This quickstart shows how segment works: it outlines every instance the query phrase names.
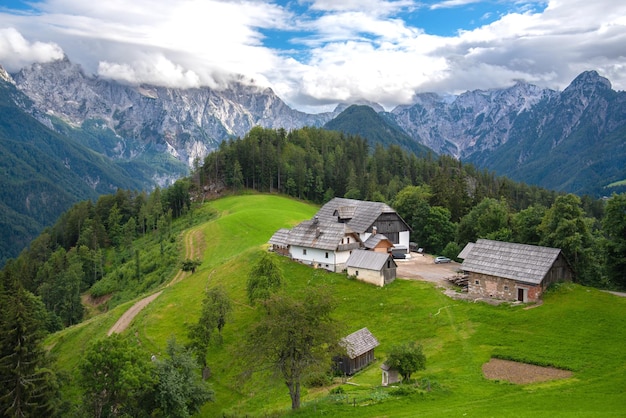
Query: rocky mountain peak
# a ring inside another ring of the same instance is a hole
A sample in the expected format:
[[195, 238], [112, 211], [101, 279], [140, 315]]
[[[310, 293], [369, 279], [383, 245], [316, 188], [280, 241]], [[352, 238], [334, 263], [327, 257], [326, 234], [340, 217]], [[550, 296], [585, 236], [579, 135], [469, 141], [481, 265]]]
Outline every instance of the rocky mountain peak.
[[6, 82], [13, 84], [15, 84], [13, 79], [12, 78], [4, 68], [0, 65], [0, 79]]

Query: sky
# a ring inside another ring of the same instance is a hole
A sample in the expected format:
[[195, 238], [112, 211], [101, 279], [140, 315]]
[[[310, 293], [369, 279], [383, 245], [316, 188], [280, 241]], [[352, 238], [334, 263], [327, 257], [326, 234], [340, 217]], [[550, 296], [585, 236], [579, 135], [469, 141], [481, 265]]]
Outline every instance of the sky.
[[0, 5], [0, 64], [11, 73], [35, 62], [46, 62], [67, 57], [88, 73], [130, 84], [149, 84], [186, 88], [200, 87], [223, 88], [234, 80], [270, 87], [292, 108], [311, 113], [331, 110], [339, 103], [369, 101], [379, 103], [389, 110], [398, 105], [411, 103], [416, 93], [433, 92], [443, 95], [458, 94], [470, 90], [508, 87], [521, 80], [543, 87], [562, 90], [582, 71], [595, 70], [610, 80], [615, 90], [626, 90], [626, 2], [611, 0], [294, 0], [271, 1], [241, 0], [1, 0]]

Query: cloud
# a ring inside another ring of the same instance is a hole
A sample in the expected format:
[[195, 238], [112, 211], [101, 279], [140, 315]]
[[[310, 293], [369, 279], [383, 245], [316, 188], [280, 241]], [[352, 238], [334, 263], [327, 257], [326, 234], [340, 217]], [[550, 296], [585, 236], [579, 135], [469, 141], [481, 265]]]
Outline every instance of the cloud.
[[[108, 0], [104, 2], [86, 2], [82, 0], [43, 0], [34, 4], [37, 13], [10, 14], [0, 9], [0, 27], [10, 27], [0, 31], [0, 62], [13, 70], [30, 62], [50, 60], [65, 53], [89, 72], [128, 83], [149, 83], [173, 87], [220, 86], [239, 75], [271, 87], [292, 106], [305, 111], [325, 110], [335, 102], [365, 99], [381, 103], [388, 108], [410, 102], [415, 92], [459, 93], [468, 90], [506, 87], [521, 79], [546, 87], [565, 88], [581, 71], [593, 69], [608, 77], [617, 89], [626, 89], [625, 53], [626, 37], [626, 5], [612, 0], [536, 0], [486, 3], [473, 0], [444, 0], [429, 7], [416, 0], [281, 0], [274, 2], [251, 0], [190, 0], [174, 2], [167, 0]], [[448, 36], [430, 34], [420, 23], [434, 16], [469, 20], [462, 15], [468, 8], [476, 9], [475, 22], [489, 22]]]
[[0, 63], [10, 72], [16, 71], [28, 64], [35, 62], [42, 63], [53, 61], [63, 58], [64, 53], [60, 46], [54, 43], [32, 42], [27, 41], [15, 28], [0, 28]]

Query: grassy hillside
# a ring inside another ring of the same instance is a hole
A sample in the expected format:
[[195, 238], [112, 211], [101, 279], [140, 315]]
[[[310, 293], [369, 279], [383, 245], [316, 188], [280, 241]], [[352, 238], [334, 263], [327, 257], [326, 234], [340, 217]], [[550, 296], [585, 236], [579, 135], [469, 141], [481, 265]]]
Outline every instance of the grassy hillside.
[[[205, 288], [222, 284], [234, 302], [233, 317], [224, 329], [222, 345], [211, 349], [207, 360], [212, 372], [211, 381], [217, 400], [204, 406], [201, 416], [260, 416], [288, 414], [295, 416], [390, 416], [394, 417], [429, 416], [623, 416], [626, 412], [626, 355], [623, 349], [626, 338], [626, 299], [577, 285], [565, 285], [548, 293], [543, 304], [532, 309], [471, 303], [449, 299], [430, 283], [398, 280], [383, 289], [291, 262], [285, 258], [280, 258], [288, 290], [300, 290], [315, 283], [330, 286], [340, 303], [335, 315], [343, 325], [345, 334], [367, 326], [382, 344], [376, 349], [377, 362], [342, 386], [345, 395], [329, 395], [330, 387], [306, 388], [303, 392], [303, 409], [295, 413], [290, 412], [290, 400], [285, 385], [260, 372], [247, 380], [241, 379], [243, 364], [237, 353], [248, 328], [260, 314], [246, 303], [245, 284], [250, 267], [266, 248], [266, 242], [277, 228], [290, 226], [313, 215], [318, 208], [279, 196], [247, 195], [230, 197], [208, 203], [201, 210], [217, 210], [221, 215], [193, 229], [202, 237], [203, 261], [196, 273], [169, 287], [137, 316], [125, 334], [153, 353], [163, 353], [168, 338], [175, 336], [180, 341], [186, 341], [186, 324], [196, 321]], [[132, 303], [127, 303], [89, 321], [53, 335], [48, 342], [57, 358], [58, 365], [71, 374], [80, 358], [79, 354], [91, 339], [105, 337], [108, 330]], [[413, 376], [423, 385], [401, 393], [396, 388], [380, 388], [380, 367], [390, 346], [412, 340], [422, 343], [427, 359], [427, 369]], [[540, 384], [520, 385], [484, 379], [480, 367], [493, 356], [546, 365], [553, 365], [573, 371], [573, 378]], [[78, 388], [69, 391], [78, 399]]]

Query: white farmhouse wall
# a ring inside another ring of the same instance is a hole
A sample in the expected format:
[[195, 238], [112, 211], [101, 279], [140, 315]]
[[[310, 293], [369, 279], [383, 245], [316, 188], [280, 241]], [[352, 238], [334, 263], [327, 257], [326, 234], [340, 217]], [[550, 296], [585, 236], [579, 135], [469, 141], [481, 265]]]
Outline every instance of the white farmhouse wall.
[[407, 252], [409, 252], [410, 246], [410, 232], [408, 231], [403, 231], [399, 233], [399, 241], [398, 245], [405, 247], [407, 250]]
[[347, 269], [347, 274], [350, 276], [355, 276], [358, 280], [375, 285], [380, 287], [384, 287], [384, 278], [383, 274], [379, 271], [370, 270], [361, 268], [349, 267]]
[[293, 259], [312, 266], [325, 269], [334, 272], [340, 272], [345, 269], [347, 260], [350, 254], [350, 251], [345, 251], [337, 252], [330, 250], [322, 250], [313, 248], [298, 246], [290, 246], [290, 256]]

